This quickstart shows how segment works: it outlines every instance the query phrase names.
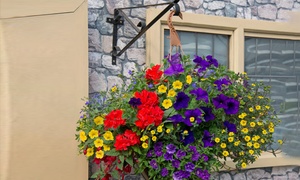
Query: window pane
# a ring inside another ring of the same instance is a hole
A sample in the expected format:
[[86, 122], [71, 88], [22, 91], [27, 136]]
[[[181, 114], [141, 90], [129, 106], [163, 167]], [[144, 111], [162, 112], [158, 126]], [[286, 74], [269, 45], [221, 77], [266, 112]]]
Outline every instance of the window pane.
[[[225, 35], [212, 34], [204, 33], [192, 32], [178, 31], [178, 32], [181, 42], [183, 48], [184, 54], [189, 55], [192, 59], [197, 53], [197, 55], [202, 57], [203, 56], [212, 55], [218, 60], [220, 64], [228, 66], [229, 56], [229, 36]], [[164, 35], [164, 53], [165, 57], [169, 52], [170, 50], [169, 44], [170, 46], [169, 34], [169, 30], [165, 30]], [[172, 53], [174, 53], [175, 52], [175, 48], [174, 47]]]
[[283, 149], [287, 153], [291, 155], [300, 155], [299, 151], [300, 145], [300, 130], [299, 132], [300, 124], [300, 104], [299, 100], [300, 82], [300, 50], [299, 41], [285, 40], [271, 39], [247, 37], [245, 39], [245, 69], [252, 81], [262, 81], [271, 86], [271, 97], [273, 105], [276, 110], [279, 117], [282, 121], [279, 127], [275, 129], [274, 138], [279, 139], [286, 138], [287, 142]]

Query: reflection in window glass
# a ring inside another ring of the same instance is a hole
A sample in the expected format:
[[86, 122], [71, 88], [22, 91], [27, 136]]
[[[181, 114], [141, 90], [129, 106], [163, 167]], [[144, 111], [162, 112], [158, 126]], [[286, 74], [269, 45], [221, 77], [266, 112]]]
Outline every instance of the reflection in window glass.
[[[228, 66], [229, 58], [229, 36], [227, 35], [210, 34], [206, 33], [190, 32], [182, 31], [178, 31], [184, 53], [184, 54], [189, 55], [192, 59], [195, 55], [202, 56], [213, 55], [219, 62], [221, 64]], [[164, 35], [164, 55], [165, 57], [169, 53], [170, 49], [169, 30], [165, 30]], [[175, 46], [172, 51], [172, 53], [175, 53]]]
[[282, 121], [281, 125], [275, 130], [274, 138], [277, 139], [287, 138], [287, 143], [284, 148], [285, 152], [292, 155], [300, 155], [299, 148], [300, 150], [300, 104], [299, 100], [300, 96], [299, 92], [300, 88], [300, 41], [287, 40], [271, 39], [261, 38], [245, 37], [245, 69], [252, 81], [262, 81], [271, 86], [271, 98], [278, 115]]

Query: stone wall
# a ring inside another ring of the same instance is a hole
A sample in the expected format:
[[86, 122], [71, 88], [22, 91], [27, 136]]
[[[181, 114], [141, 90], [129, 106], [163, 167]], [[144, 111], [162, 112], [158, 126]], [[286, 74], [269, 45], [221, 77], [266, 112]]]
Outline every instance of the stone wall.
[[[112, 25], [106, 22], [106, 17], [112, 17], [114, 8], [127, 7], [139, 5], [145, 5], [169, 2], [169, 0], [88, 0], [89, 10], [88, 9], [89, 45], [89, 91], [90, 95], [96, 92], [110, 89], [114, 85], [126, 83], [129, 70], [139, 70], [145, 66], [145, 36], [143, 36], [129, 49], [120, 57], [117, 60], [117, 66], [111, 65], [111, 58], [110, 53], [112, 49]], [[181, 11], [201, 14], [239, 18], [272, 21], [283, 21], [288, 19], [288, 12], [295, 11], [300, 9], [300, 0], [181, 0], [179, 3]], [[299, 179], [299, 167], [272, 167], [261, 169], [252, 169], [241, 172], [220, 173], [215, 179], [220, 179], [224, 180], [231, 179], [238, 180], [249, 179], [272, 179], [276, 180], [287, 179], [293, 180]], [[118, 47], [122, 48], [138, 33], [125, 21], [125, 25], [119, 29]], [[126, 10], [125, 13], [130, 16], [133, 22], [138, 22], [145, 19], [145, 9], [135, 9], [131, 10]], [[119, 76], [124, 76], [125, 80]]]

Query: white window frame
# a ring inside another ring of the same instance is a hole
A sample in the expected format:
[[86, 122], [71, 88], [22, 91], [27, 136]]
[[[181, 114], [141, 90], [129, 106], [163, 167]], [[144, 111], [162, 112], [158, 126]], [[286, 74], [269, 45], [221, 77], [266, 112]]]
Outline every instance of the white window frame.
[[[232, 18], [199, 14], [183, 13], [183, 20], [177, 17], [173, 17], [173, 23], [176, 27], [177, 30], [208, 33], [230, 35], [229, 46], [229, 69], [230, 69], [236, 72], [244, 72], [244, 52], [245, 36], [280, 39], [296, 40], [300, 40], [300, 23], [275, 22], [256, 20], [248, 20], [236, 18]], [[164, 30], [168, 29], [167, 24], [167, 18], [168, 14], [166, 14], [149, 29], [146, 34], [146, 62], [148, 66], [150, 63], [157, 64], [161, 64], [164, 51]], [[300, 166], [300, 157], [292, 157], [288, 156], [283, 153], [278, 154], [276, 158], [272, 153], [263, 152], [261, 157], [254, 163], [248, 166], [247, 168], [269, 167], [280, 166], [289, 166], [291, 165]], [[147, 8], [146, 19], [147, 24], [158, 15], [162, 10], [161, 9]], [[225, 163], [230, 167], [235, 168], [234, 163], [229, 160]]]

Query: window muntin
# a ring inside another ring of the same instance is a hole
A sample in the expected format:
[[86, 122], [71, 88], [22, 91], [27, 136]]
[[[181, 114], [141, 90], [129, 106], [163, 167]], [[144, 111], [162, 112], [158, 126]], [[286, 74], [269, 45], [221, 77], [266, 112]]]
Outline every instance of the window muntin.
[[[200, 56], [213, 55], [219, 62], [221, 64], [228, 66], [229, 62], [229, 41], [230, 37], [229, 35], [217, 34], [204, 33], [198, 32], [178, 31], [178, 34], [181, 40], [182, 47], [185, 54], [188, 55], [192, 58], [196, 55]], [[170, 50], [169, 30], [164, 30], [164, 56], [168, 55]], [[173, 52], [175, 52], [175, 46], [172, 51]]]
[[291, 40], [268, 38], [245, 37], [245, 62], [244, 60], [245, 69], [252, 81], [262, 81], [271, 86], [271, 92], [270, 97], [273, 101], [273, 106], [274, 106], [278, 116], [282, 121], [280, 125], [275, 129], [274, 138], [277, 139], [286, 138], [286, 144], [284, 147], [284, 152], [290, 155], [300, 155], [299, 151], [300, 147], [300, 99], [300, 45], [300, 41], [295, 40]]

